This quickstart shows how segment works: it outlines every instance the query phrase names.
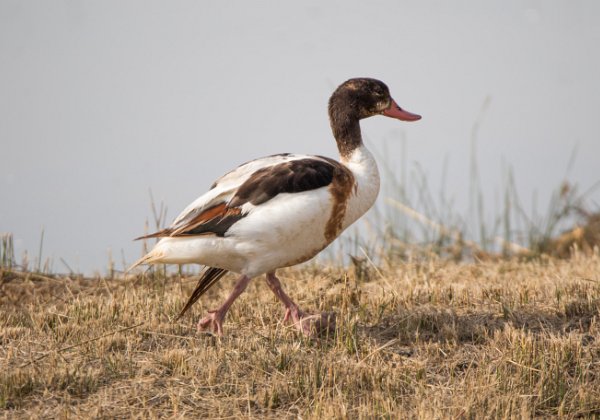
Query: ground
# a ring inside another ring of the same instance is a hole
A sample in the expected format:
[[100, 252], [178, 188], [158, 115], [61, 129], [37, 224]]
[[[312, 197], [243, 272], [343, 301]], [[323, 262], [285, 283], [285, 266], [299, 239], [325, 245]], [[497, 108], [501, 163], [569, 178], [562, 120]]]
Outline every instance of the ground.
[[280, 271], [280, 277], [290, 295], [307, 311], [336, 311], [338, 323], [335, 335], [310, 340], [281, 322], [284, 311], [261, 278], [256, 278], [227, 315], [224, 338], [195, 332], [195, 322], [207, 310], [217, 306], [231, 289], [234, 277], [226, 277], [202, 298], [182, 320], [174, 321], [198, 277], [141, 275], [127, 278], [74, 278], [3, 271], [0, 288], [0, 417], [9, 418], [165, 418], [371, 418], [375, 417], [418, 418], [598, 417], [600, 413], [600, 258], [597, 254], [561, 260], [542, 257], [534, 260], [460, 263], [437, 259], [397, 262], [387, 266], [344, 269], [314, 265]]

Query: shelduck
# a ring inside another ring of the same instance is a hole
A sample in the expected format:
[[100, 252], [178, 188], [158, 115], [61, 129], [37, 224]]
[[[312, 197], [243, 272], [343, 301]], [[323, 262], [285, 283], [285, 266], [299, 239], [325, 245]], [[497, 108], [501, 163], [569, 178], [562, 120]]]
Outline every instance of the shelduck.
[[359, 121], [364, 118], [381, 115], [405, 121], [416, 121], [422, 117], [401, 109], [390, 95], [388, 87], [382, 82], [371, 78], [354, 78], [343, 83], [332, 93], [328, 108], [331, 127], [340, 153], [339, 161], [327, 157], [287, 153], [269, 156], [245, 163], [218, 179], [207, 192], [188, 205], [168, 228], [136, 239], [161, 238], [154, 248], [130, 268], [143, 264], [176, 264], [197, 263], [206, 267], [195, 289], [181, 312], [180, 317], [213, 285], [228, 272], [235, 272], [240, 276], [232, 292], [222, 305], [209, 313], [198, 322], [198, 330], [211, 330], [219, 335], [223, 335], [223, 321], [231, 305], [246, 288], [252, 278], [265, 274], [267, 284], [286, 309], [284, 321], [291, 321], [303, 334], [310, 335], [333, 329], [335, 325], [335, 315], [328, 313], [311, 316], [301, 310], [284, 291], [275, 273], [277, 269], [295, 265], [311, 259], [338, 237], [340, 233], [364, 214], [373, 204], [379, 192], [380, 179], [375, 159], [363, 144]]

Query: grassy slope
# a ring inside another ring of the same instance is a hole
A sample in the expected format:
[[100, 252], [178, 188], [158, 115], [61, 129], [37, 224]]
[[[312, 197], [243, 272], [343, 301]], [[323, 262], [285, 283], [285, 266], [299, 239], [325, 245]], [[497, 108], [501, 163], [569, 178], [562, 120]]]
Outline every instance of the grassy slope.
[[536, 262], [498, 262], [463, 264], [435, 260], [397, 265], [357, 276], [343, 270], [308, 267], [280, 272], [290, 294], [307, 310], [335, 310], [338, 315], [338, 333], [333, 337], [310, 342], [279, 322], [284, 311], [261, 280], [257, 278], [233, 308], [225, 323], [227, 337], [220, 339], [195, 333], [192, 321], [223, 298], [231, 287], [232, 278], [226, 278], [206, 295], [178, 324], [170, 321], [184, 303], [195, 279], [78, 280], [16, 277], [5, 272], [0, 291], [0, 416], [9, 417], [209, 417], [363, 417], [388, 414], [394, 417], [476, 418], [543, 415], [600, 416], [600, 257], [576, 257], [568, 261], [543, 259]]

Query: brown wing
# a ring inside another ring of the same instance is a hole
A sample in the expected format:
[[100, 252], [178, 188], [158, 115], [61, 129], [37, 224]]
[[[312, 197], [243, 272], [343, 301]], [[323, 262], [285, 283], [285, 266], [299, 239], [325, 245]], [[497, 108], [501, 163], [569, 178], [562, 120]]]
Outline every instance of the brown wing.
[[330, 162], [318, 157], [293, 160], [257, 170], [248, 180], [241, 185], [231, 200], [230, 205], [238, 206], [248, 202], [254, 205], [259, 205], [271, 199], [281, 193], [297, 193], [317, 189], [329, 185], [332, 181], [336, 167]]
[[224, 236], [231, 226], [247, 215], [241, 208], [244, 204], [249, 203], [256, 206], [266, 202], [281, 193], [297, 193], [316, 189], [330, 185], [336, 175], [347, 172], [335, 161], [319, 157], [311, 157], [285, 162], [256, 170], [248, 179], [239, 186], [229, 201], [221, 201], [207, 208], [194, 208], [172, 226], [157, 232], [136, 239], [162, 237], [189, 236], [193, 235], [212, 234], [219, 236]]
[[177, 224], [154, 233], [136, 238], [141, 239], [161, 237], [189, 236], [193, 235], [212, 234], [219, 236], [224, 236], [225, 232], [236, 222], [245, 216], [239, 207], [230, 207], [223, 202], [206, 209], [195, 209], [191, 211], [182, 219]]

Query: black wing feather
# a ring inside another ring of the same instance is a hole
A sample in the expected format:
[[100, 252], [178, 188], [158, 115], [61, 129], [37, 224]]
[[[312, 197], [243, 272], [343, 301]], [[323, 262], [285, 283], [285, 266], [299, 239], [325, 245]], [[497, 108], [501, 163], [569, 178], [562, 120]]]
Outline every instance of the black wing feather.
[[206, 291], [226, 274], [227, 274], [228, 270], [212, 267], [208, 267], [203, 273], [195, 289], [190, 296], [186, 304], [176, 319], [177, 320], [181, 318], [186, 312]]
[[281, 193], [297, 193], [317, 189], [328, 185], [332, 182], [335, 170], [334, 164], [320, 159], [306, 158], [291, 161], [260, 169], [250, 176], [239, 188], [229, 203], [229, 206], [240, 206], [248, 202], [257, 205], [264, 203]]

